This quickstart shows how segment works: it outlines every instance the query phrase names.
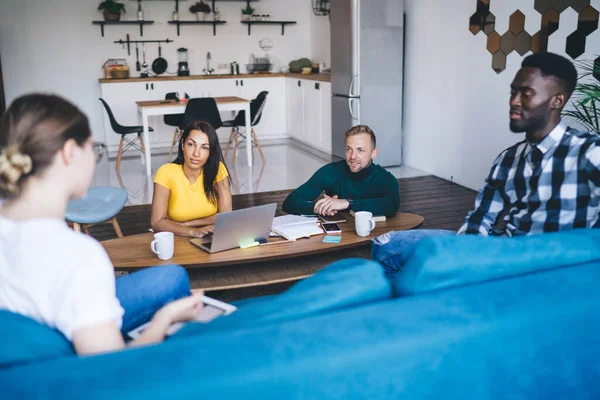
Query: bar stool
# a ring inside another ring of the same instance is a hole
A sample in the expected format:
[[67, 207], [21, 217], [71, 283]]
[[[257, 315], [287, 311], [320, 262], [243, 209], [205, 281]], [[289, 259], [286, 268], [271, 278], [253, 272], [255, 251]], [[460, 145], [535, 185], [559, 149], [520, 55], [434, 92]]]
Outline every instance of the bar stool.
[[127, 191], [121, 188], [111, 187], [94, 187], [89, 189], [84, 197], [80, 199], [71, 200], [68, 204], [65, 219], [73, 223], [73, 229], [80, 233], [82, 225], [85, 233], [89, 235], [88, 227], [100, 223], [112, 223], [114, 229], [118, 237], [122, 239], [123, 235], [117, 220], [116, 216], [123, 208], [127, 201], [128, 197]]
[[[243, 141], [247, 139], [245, 135], [239, 132], [239, 127], [245, 125], [245, 111], [240, 111], [234, 120], [226, 121], [223, 124], [224, 127], [231, 127], [231, 133], [225, 150], [224, 157], [226, 157], [230, 146], [233, 141], [235, 141], [233, 152], [233, 163], [235, 163], [238, 145]], [[251, 101], [250, 107], [251, 117], [251, 126], [253, 127], [257, 125], [260, 121], [265, 104], [268, 91], [262, 91], [255, 99]], [[265, 158], [256, 135], [254, 128], [251, 128], [251, 132], [250, 145], [256, 145], [256, 146], [264, 163], [265, 162]], [[238, 142], [240, 135], [242, 139]]]

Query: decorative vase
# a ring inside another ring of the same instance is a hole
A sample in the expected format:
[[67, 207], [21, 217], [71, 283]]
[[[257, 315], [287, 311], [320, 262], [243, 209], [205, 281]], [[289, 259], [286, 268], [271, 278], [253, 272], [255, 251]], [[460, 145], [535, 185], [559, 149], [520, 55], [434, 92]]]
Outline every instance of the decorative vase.
[[199, 21], [200, 21], [200, 17], [198, 13], [195, 13], [196, 20]]
[[109, 12], [108, 9], [105, 8], [103, 12], [103, 16], [106, 22], [107, 21], [118, 21], [120, 20], [121, 14], [120, 13], [114, 14]]
[[241, 18], [243, 22], [244, 21], [249, 21], [251, 19], [251, 15], [247, 14], [242, 14]]

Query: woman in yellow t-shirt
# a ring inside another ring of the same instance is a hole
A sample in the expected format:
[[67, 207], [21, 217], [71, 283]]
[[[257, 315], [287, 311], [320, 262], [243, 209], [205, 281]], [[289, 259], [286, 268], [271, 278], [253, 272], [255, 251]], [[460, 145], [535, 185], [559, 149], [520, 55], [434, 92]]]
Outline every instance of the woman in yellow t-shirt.
[[221, 212], [227, 212], [232, 210], [232, 200], [230, 188], [230, 178], [224, 162], [216, 131], [210, 124], [202, 121], [193, 121], [185, 128], [178, 146], [178, 155], [175, 161], [161, 166], [155, 175], [151, 217], [151, 224], [154, 232], [168, 231], [180, 236], [201, 237], [212, 231], [216, 213]]

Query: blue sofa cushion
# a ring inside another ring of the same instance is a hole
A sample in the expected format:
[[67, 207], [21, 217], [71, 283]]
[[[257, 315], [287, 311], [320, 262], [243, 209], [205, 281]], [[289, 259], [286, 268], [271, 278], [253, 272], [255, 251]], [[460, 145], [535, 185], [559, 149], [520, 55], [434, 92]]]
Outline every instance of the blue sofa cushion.
[[48, 359], [58, 357], [62, 357], [75, 354], [71, 343], [59, 332], [45, 325], [39, 323], [27, 317], [4, 310], [0, 310], [0, 356], [0, 369], [18, 364]]
[[299, 282], [282, 294], [252, 299], [237, 303], [239, 311], [227, 317], [220, 318], [206, 325], [202, 324], [187, 324], [176, 336], [212, 331], [222, 331], [228, 328], [279, 322], [327, 313], [333, 311], [362, 305], [392, 298], [392, 289], [390, 283], [385, 277], [382, 266], [378, 262], [357, 258], [352, 258], [335, 262], [321, 270], [313, 276]]
[[600, 230], [592, 229], [583, 229], [563, 232], [512, 238], [467, 236], [446, 236], [423, 239], [415, 245], [413, 252], [404, 265], [401, 271], [392, 278], [392, 285], [397, 296], [403, 296], [455, 286], [469, 284], [535, 272], [565, 266], [600, 260]]
[[208, 399], [408, 399], [412, 400], [431, 399], [600, 399], [600, 362], [600, 320], [596, 317], [600, 304], [600, 264], [593, 263], [529, 275], [379, 302], [266, 326], [259, 321], [243, 328], [167, 341], [163, 344], [89, 357], [67, 357], [0, 370], [0, 397], [4, 399], [187, 399], [199, 396]]

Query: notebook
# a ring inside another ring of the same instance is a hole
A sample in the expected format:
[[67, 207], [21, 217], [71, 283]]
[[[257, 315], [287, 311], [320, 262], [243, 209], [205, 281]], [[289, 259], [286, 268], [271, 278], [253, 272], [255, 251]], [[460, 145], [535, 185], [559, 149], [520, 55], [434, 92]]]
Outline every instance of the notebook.
[[[373, 217], [372, 217], [375, 222], [385, 222], [386, 220], [386, 216], [382, 215], [373, 215]], [[355, 213], [352, 209], [350, 212], [350, 215], [354, 217]]]
[[300, 238], [308, 237], [319, 234], [323, 234], [325, 232], [318, 226], [318, 218], [292, 215], [284, 215], [286, 216], [275, 217], [273, 223], [272, 228], [272, 232], [281, 236], [288, 240], [296, 240]]

